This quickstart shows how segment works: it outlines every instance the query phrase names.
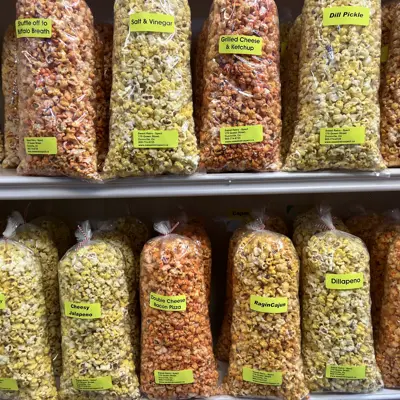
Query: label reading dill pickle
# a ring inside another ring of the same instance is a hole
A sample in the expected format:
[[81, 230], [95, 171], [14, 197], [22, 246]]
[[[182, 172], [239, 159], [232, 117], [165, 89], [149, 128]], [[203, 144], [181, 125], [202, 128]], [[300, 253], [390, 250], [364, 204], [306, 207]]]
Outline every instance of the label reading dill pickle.
[[280, 297], [282, 298], [270, 298], [252, 295], [251, 294], [250, 301], [250, 306], [251, 310], [264, 313], [276, 314], [283, 313], [288, 313], [288, 298]]
[[381, 63], [386, 63], [388, 61], [389, 55], [389, 45], [386, 45], [382, 47], [381, 52]]
[[168, 149], [173, 149], [178, 148], [179, 140], [179, 134], [178, 130], [148, 130], [144, 131], [140, 130], [134, 130], [133, 134], [133, 138], [134, 148], [153, 149], [161, 148]]
[[17, 38], [52, 38], [52, 20], [48, 19], [34, 18], [36, 19], [20, 19], [16, 20], [15, 24], [16, 28], [16, 34]]
[[112, 376], [104, 376], [106, 377], [88, 378], [84, 378], [72, 379], [73, 386], [75, 390], [84, 391], [97, 391], [108, 390], [113, 388], [112, 380]]
[[1, 293], [0, 294], [0, 310], [4, 310], [6, 307], [5, 295]]
[[332, 26], [349, 25], [368, 26], [370, 23], [370, 9], [366, 7], [354, 6], [344, 6], [342, 7], [328, 7], [323, 10], [323, 26]]
[[65, 308], [65, 316], [67, 317], [81, 319], [88, 319], [88, 320], [101, 318], [102, 315], [101, 310], [101, 303], [83, 303], [65, 302], [64, 306]]
[[171, 371], [165, 371], [155, 370], [154, 372], [155, 380], [156, 384], [162, 385], [166, 385], [171, 384], [171, 385], [190, 384], [194, 383], [193, 370]]
[[40, 138], [39, 137], [35, 138], [24, 138], [26, 154], [31, 155], [57, 155], [57, 138], [45, 137]]
[[130, 32], [150, 32], [171, 33], [175, 33], [175, 17], [172, 15], [157, 13], [142, 12], [138, 13], [130, 14]]
[[364, 278], [363, 273], [354, 273], [350, 274], [326, 274], [326, 288], [334, 290], [350, 290], [359, 289], [364, 286]]
[[263, 141], [263, 125], [257, 125], [255, 126], [247, 126], [229, 127], [221, 128], [220, 133], [221, 143], [225, 145], [241, 144], [248, 143], [258, 143]]
[[345, 127], [341, 128], [322, 128], [320, 131], [320, 145], [359, 145], [365, 143], [365, 127]]
[[219, 42], [219, 54], [224, 54], [253, 55], [260, 56], [262, 55], [263, 39], [259, 37], [255, 36], [231, 35], [221, 35]]
[[326, 377], [329, 378], [335, 379], [356, 380], [361, 380], [366, 378], [366, 366], [348, 366], [328, 365], [326, 368]]
[[159, 310], [169, 312], [181, 312], [186, 311], [187, 306], [186, 297], [185, 295], [173, 296], [165, 296], [154, 293], [150, 293], [150, 307]]
[[282, 372], [270, 372], [260, 371], [246, 367], [243, 367], [243, 380], [247, 382], [255, 383], [261, 385], [274, 386], [278, 386], [282, 385]]
[[17, 382], [15, 379], [5, 378], [0, 378], [0, 391], [17, 391], [19, 390]]

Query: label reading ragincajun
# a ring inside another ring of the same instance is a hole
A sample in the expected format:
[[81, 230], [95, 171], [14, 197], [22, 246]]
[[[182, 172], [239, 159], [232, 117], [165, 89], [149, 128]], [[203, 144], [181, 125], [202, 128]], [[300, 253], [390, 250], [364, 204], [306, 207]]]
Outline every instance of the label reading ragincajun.
[[80, 378], [72, 380], [74, 389], [81, 391], [97, 391], [108, 390], [113, 388], [112, 380], [112, 376], [104, 376], [106, 377], [88, 378]]
[[354, 6], [344, 6], [342, 7], [331, 7], [323, 9], [323, 26], [332, 26], [349, 25], [368, 26], [370, 23], [370, 9], [366, 7]]
[[341, 128], [322, 128], [320, 131], [320, 144], [325, 145], [357, 145], [365, 143], [365, 127], [345, 127]]
[[83, 303], [65, 302], [64, 306], [65, 308], [65, 313], [66, 317], [81, 319], [88, 319], [88, 320], [101, 318], [102, 315], [101, 310], [101, 303]]
[[258, 143], [263, 141], [263, 125], [257, 125], [255, 126], [247, 126], [229, 127], [221, 128], [220, 131], [221, 143], [225, 145], [241, 144], [246, 143]]
[[263, 39], [256, 36], [230, 35], [221, 35], [219, 42], [219, 53], [222, 54], [254, 55], [261, 56], [263, 47]]
[[17, 38], [52, 38], [52, 19], [46, 19], [36, 18], [34, 19], [20, 19], [16, 20], [15, 24], [16, 28], [16, 34]]
[[172, 15], [157, 13], [140, 12], [140, 13], [130, 14], [130, 32], [152, 32], [171, 33], [175, 33], [175, 17]]
[[255, 370], [244, 366], [243, 371], [243, 379], [244, 381], [258, 384], [263, 385], [274, 386], [278, 386], [282, 385], [282, 372], [267, 372]]
[[0, 310], [4, 310], [6, 308], [5, 295], [1, 293], [0, 294]]
[[17, 391], [19, 390], [17, 382], [15, 379], [5, 378], [0, 378], [0, 391]]
[[57, 138], [44, 137], [42, 138], [24, 138], [26, 154], [30, 155], [57, 155]]
[[276, 314], [288, 312], [288, 298], [280, 297], [282, 298], [270, 298], [252, 295], [251, 294], [250, 301], [250, 306], [251, 310], [264, 313]]
[[165, 371], [155, 370], [154, 372], [155, 380], [156, 384], [162, 385], [166, 385], [170, 384], [171, 385], [190, 384], [194, 383], [193, 370], [171, 371]]
[[143, 131], [139, 130], [135, 130], [133, 133], [134, 148], [153, 149], [161, 148], [168, 149], [173, 149], [178, 148], [179, 140], [179, 134], [178, 130], [149, 130]]
[[386, 45], [382, 47], [381, 52], [381, 63], [386, 63], [388, 61], [389, 55], [389, 45]]
[[158, 310], [170, 312], [181, 312], [186, 311], [187, 306], [186, 299], [186, 295], [172, 296], [165, 296], [154, 293], [150, 293], [150, 307]]
[[350, 274], [327, 274], [325, 281], [327, 289], [338, 290], [350, 290], [359, 289], [364, 286], [364, 278], [363, 273], [354, 273]]
[[366, 366], [348, 366], [328, 365], [326, 368], [326, 377], [335, 379], [356, 380], [361, 380], [366, 378]]

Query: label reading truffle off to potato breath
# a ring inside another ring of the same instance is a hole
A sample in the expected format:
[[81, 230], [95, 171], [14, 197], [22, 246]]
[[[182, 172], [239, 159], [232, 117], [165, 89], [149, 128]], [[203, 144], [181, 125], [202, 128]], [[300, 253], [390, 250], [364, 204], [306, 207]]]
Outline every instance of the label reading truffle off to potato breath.
[[55, 138], [45, 137], [41, 138], [24, 138], [26, 154], [31, 155], [57, 155], [57, 139]]
[[356, 380], [361, 380], [366, 378], [366, 366], [348, 366], [328, 365], [326, 368], [326, 377], [329, 378], [335, 379]]
[[228, 145], [250, 143], [258, 143], [263, 141], [263, 127], [261, 124], [256, 126], [249, 126], [229, 127], [221, 128], [220, 132], [221, 142], [224, 145]]
[[140, 130], [135, 130], [133, 133], [134, 148], [151, 149], [163, 148], [166, 149], [173, 149], [178, 148], [179, 140], [179, 134], [178, 130], [148, 130], [144, 131]]
[[363, 273], [355, 273], [351, 274], [326, 274], [326, 288], [334, 290], [350, 290], [359, 289], [364, 286], [364, 278]]
[[19, 390], [17, 382], [15, 379], [5, 378], [0, 378], [0, 391], [17, 391]]
[[263, 39], [256, 36], [230, 35], [221, 35], [219, 42], [219, 53], [222, 54], [254, 55], [261, 56], [263, 47]]
[[250, 301], [250, 306], [251, 310], [263, 313], [277, 314], [282, 313], [288, 313], [288, 298], [270, 298], [252, 295], [251, 294]]
[[332, 26], [349, 25], [368, 26], [370, 23], [370, 9], [366, 7], [352, 6], [344, 6], [342, 7], [328, 7], [323, 10], [323, 26]]
[[1, 293], [0, 294], [0, 310], [4, 310], [6, 308], [5, 295]]
[[166, 385], [170, 384], [171, 385], [190, 384], [194, 383], [193, 370], [171, 371], [165, 371], [155, 370], [154, 372], [155, 380], [156, 384], [162, 385]]
[[171, 33], [175, 33], [175, 17], [172, 15], [157, 13], [140, 12], [142, 13], [130, 14], [130, 32], [150, 32]]
[[244, 366], [243, 371], [243, 381], [249, 382], [261, 385], [274, 386], [278, 386], [282, 385], [282, 372], [268, 372], [255, 370]]
[[112, 376], [104, 376], [106, 377], [88, 378], [83, 378], [73, 379], [73, 385], [74, 389], [81, 391], [97, 391], [108, 390], [113, 388], [112, 380]]
[[17, 38], [52, 38], [52, 20], [46, 19], [37, 18], [35, 19], [19, 19], [15, 21], [16, 29], [16, 34]]
[[165, 296], [154, 293], [150, 293], [150, 307], [159, 310], [169, 312], [182, 312], [186, 311], [187, 306], [186, 297], [185, 295], [173, 296]]
[[322, 128], [320, 131], [320, 144], [325, 145], [359, 145], [365, 143], [365, 127], [345, 127], [341, 128]]
[[101, 310], [101, 303], [83, 303], [65, 302], [64, 306], [65, 308], [65, 316], [67, 317], [81, 319], [88, 319], [88, 320], [101, 318], [102, 315]]

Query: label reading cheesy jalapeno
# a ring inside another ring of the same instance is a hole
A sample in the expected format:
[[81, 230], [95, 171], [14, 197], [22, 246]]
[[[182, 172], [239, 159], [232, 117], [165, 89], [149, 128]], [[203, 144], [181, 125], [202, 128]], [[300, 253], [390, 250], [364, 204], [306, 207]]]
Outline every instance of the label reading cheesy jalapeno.
[[65, 305], [65, 316], [67, 317], [81, 319], [98, 319], [102, 317], [101, 308], [101, 303], [83, 303], [65, 302], [64, 307]]
[[354, 273], [350, 274], [326, 274], [326, 288], [334, 290], [350, 290], [359, 289], [364, 286], [364, 278], [363, 273]]
[[282, 372], [270, 372], [260, 371], [246, 367], [243, 368], [242, 376], [244, 381], [253, 383], [261, 385], [272, 386], [278, 386], [282, 385], [283, 376]]
[[163, 385], [169, 385], [167, 384], [173, 385], [190, 384], [194, 383], [194, 379], [193, 370], [171, 371], [167, 371], [155, 370], [154, 372], [155, 380], [156, 384]]
[[251, 294], [250, 301], [250, 306], [251, 310], [264, 313], [276, 314], [283, 313], [288, 313], [288, 298], [280, 297], [282, 298], [270, 298], [252, 295]]
[[19, 390], [17, 381], [15, 379], [7, 378], [0, 378], [0, 391], [17, 391]]
[[263, 39], [259, 37], [255, 36], [231, 35], [221, 35], [219, 42], [219, 54], [224, 54], [253, 55], [260, 56], [262, 55]]
[[175, 33], [175, 17], [172, 15], [157, 13], [141, 12], [139, 13], [135, 13], [130, 15], [130, 32], [148, 32], [171, 33]]
[[323, 26], [330, 26], [351, 25], [364, 26], [368, 26], [370, 23], [370, 9], [366, 7], [352, 6], [345, 6], [341, 7], [328, 7], [323, 10]]
[[77, 379], [73, 378], [72, 382], [75, 390], [84, 391], [98, 391], [109, 390], [113, 388], [112, 379], [110, 375], [105, 377], [89, 378], [79, 378]]
[[360, 366], [349, 366], [331, 365], [326, 366], [326, 377], [333, 379], [356, 380], [361, 380], [366, 378], [366, 365]]
[[159, 310], [169, 312], [182, 312], [186, 311], [187, 306], [186, 297], [185, 295], [173, 296], [165, 296], [154, 293], [150, 293], [150, 307]]
[[15, 24], [16, 28], [16, 34], [17, 38], [52, 38], [52, 20], [50, 19], [32, 18], [34, 19], [20, 19], [16, 20]]
[[5, 295], [1, 293], [0, 294], [0, 310], [4, 310], [6, 307]]

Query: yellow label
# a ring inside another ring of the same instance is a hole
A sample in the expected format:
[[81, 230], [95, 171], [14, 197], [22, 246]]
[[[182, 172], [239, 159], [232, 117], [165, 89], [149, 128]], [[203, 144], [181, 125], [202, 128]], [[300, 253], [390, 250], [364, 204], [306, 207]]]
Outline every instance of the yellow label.
[[225, 145], [239, 144], [248, 143], [258, 143], [263, 141], [263, 125], [258, 125], [256, 126], [249, 126], [229, 127], [221, 128], [220, 131], [221, 143]]
[[366, 366], [348, 366], [328, 365], [326, 368], [326, 377], [335, 379], [356, 380], [361, 380], [366, 378]]
[[86, 320], [98, 319], [102, 317], [101, 308], [101, 303], [83, 303], [65, 302], [64, 306], [65, 308], [65, 313], [66, 317], [81, 319], [88, 319]]
[[366, 7], [352, 6], [344, 6], [342, 7], [331, 7], [323, 9], [323, 26], [355, 25], [362, 26], [368, 26], [370, 23], [370, 9]]
[[57, 155], [57, 138], [44, 137], [42, 138], [24, 138], [26, 153], [29, 155]]
[[154, 372], [155, 380], [156, 384], [165, 385], [172, 384], [170, 385], [190, 384], [194, 383], [193, 370], [171, 371], [165, 371], [155, 370]]
[[282, 42], [281, 45], [281, 56], [284, 56], [286, 52], [288, 44], [287, 42]]
[[365, 127], [345, 127], [341, 128], [322, 128], [320, 131], [320, 144], [325, 145], [356, 145], [365, 143]]
[[106, 377], [90, 378], [81, 378], [77, 379], [73, 378], [72, 380], [74, 389], [81, 391], [97, 391], [108, 390], [113, 388], [112, 380], [112, 376], [104, 376]]
[[0, 294], [0, 310], [4, 310], [6, 308], [5, 295], [1, 293]]
[[381, 63], [386, 63], [388, 61], [389, 55], [389, 45], [386, 45], [382, 47], [381, 52]]
[[0, 391], [17, 391], [19, 390], [17, 382], [15, 379], [4, 378], [0, 378]]
[[139, 130], [135, 130], [133, 133], [134, 148], [153, 149], [161, 148], [172, 149], [178, 148], [179, 140], [179, 134], [178, 130], [149, 130], [143, 131]]
[[255, 383], [260, 385], [277, 386], [282, 386], [282, 372], [268, 372], [255, 370], [244, 366], [243, 371], [243, 380], [247, 382]]
[[152, 32], [171, 33], [175, 33], [175, 17], [172, 15], [157, 13], [139, 12], [141, 13], [135, 13], [130, 15], [130, 32]]
[[359, 289], [364, 286], [364, 278], [363, 273], [354, 273], [352, 274], [327, 274], [325, 284], [326, 282], [326, 288], [334, 290], [348, 290]]
[[270, 298], [252, 295], [251, 294], [250, 301], [250, 306], [251, 310], [264, 313], [276, 314], [283, 313], [288, 313], [288, 298], [281, 297], [279, 298]]
[[20, 19], [16, 20], [15, 24], [16, 28], [16, 34], [17, 38], [52, 38], [52, 19], [31, 18], [33, 19]]
[[263, 47], [263, 39], [256, 36], [230, 35], [221, 35], [219, 42], [219, 54], [231, 54], [252, 55], [261, 56]]
[[181, 312], [186, 311], [187, 306], [186, 297], [185, 295], [173, 296], [165, 296], [154, 293], [150, 293], [150, 307], [158, 310], [170, 312]]

